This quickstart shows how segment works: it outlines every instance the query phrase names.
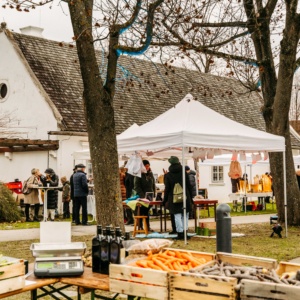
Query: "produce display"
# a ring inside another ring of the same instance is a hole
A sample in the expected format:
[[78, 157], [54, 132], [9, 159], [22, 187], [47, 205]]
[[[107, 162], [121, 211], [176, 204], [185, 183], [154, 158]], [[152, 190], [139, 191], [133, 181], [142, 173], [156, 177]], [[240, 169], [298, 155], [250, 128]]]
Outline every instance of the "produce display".
[[10, 264], [6, 258], [2, 256], [4, 255], [0, 254], [0, 267], [3, 266]]
[[190, 270], [188, 272], [217, 276], [213, 279], [226, 281], [226, 277], [236, 278], [238, 281], [236, 288], [237, 292], [240, 288], [240, 282], [244, 279], [263, 282], [268, 282], [280, 284], [290, 284], [300, 286], [300, 271], [287, 272], [280, 275], [275, 272], [277, 271], [273, 269], [269, 269], [259, 266], [241, 266], [235, 265], [228, 263], [220, 262], [216, 261], [213, 265], [206, 266]]
[[185, 252], [173, 250], [166, 250], [155, 254], [152, 253], [152, 251], [149, 251], [147, 257], [143, 259], [138, 260], [135, 262], [136, 266], [143, 268], [148, 268], [157, 270], [170, 271], [187, 271], [200, 265], [204, 265], [207, 261], [203, 258], [196, 257], [190, 252]]

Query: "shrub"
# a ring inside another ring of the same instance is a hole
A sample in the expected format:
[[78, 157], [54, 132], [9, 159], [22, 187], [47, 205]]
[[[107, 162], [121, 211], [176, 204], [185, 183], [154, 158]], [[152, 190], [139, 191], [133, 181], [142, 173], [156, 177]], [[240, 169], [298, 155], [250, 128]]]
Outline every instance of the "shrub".
[[14, 222], [20, 220], [21, 216], [21, 214], [19, 210], [15, 200], [12, 193], [7, 187], [4, 183], [0, 182], [0, 222]]

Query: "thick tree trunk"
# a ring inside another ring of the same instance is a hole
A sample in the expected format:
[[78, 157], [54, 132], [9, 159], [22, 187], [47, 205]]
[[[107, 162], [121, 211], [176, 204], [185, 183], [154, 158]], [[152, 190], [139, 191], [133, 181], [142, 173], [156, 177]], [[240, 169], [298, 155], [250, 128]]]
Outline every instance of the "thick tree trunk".
[[[95, 191], [97, 223], [104, 226], [108, 225], [119, 226], [124, 230], [123, 211], [121, 199], [119, 174], [118, 167], [118, 156], [116, 138], [113, 103], [113, 91], [108, 91], [104, 89], [102, 80], [100, 75], [93, 42], [92, 29], [92, 21], [91, 17], [93, 0], [73, 0], [69, 5], [74, 34], [76, 39], [76, 44], [83, 82], [84, 90], [83, 96], [86, 122], [89, 139], [89, 143], [93, 168]], [[115, 65], [118, 63], [116, 58], [110, 63]]]
[[[300, 212], [299, 207], [300, 195], [298, 185], [297, 185], [291, 145], [289, 126], [289, 112], [295, 65], [297, 49], [297, 45], [299, 40], [299, 31], [297, 23], [290, 14], [287, 14], [287, 18], [286, 25], [281, 43], [280, 62], [279, 66], [278, 79], [276, 89], [276, 94], [273, 109], [272, 133], [284, 136], [286, 140], [286, 159], [287, 181], [287, 208], [288, 212], [287, 223], [290, 225], [300, 225]], [[271, 155], [271, 172], [278, 175], [274, 179], [274, 188], [276, 192], [276, 201], [278, 208], [279, 219], [284, 221], [283, 184], [283, 163], [280, 154]]]
[[[248, 26], [255, 48], [257, 59], [259, 63], [259, 72], [262, 88], [264, 103], [262, 110], [266, 125], [267, 132], [279, 135], [284, 136], [286, 140], [287, 203], [288, 213], [287, 221], [289, 225], [300, 225], [299, 205], [300, 195], [296, 181], [290, 137], [289, 124], [289, 114], [290, 102], [295, 64], [297, 44], [299, 37], [299, 33], [296, 27], [295, 10], [291, 5], [291, 11], [287, 7], [286, 24], [281, 45], [279, 71], [277, 80], [276, 75], [270, 38], [270, 18], [269, 11], [261, 7], [259, 13], [255, 13], [255, 8], [252, 1], [244, 1], [244, 6], [248, 19]], [[270, 158], [271, 172], [273, 176], [273, 185], [275, 194], [279, 220], [281, 222], [285, 220], [284, 189], [283, 162], [283, 157], [282, 153], [271, 153]]]

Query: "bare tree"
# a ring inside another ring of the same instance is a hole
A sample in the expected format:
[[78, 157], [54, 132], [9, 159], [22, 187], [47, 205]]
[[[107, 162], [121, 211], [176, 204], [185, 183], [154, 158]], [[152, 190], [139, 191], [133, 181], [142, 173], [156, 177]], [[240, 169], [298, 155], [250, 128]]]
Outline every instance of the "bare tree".
[[[109, 0], [105, 1], [83, 0], [66, 0], [69, 8], [81, 71], [84, 89], [83, 94], [84, 107], [92, 162], [93, 166], [95, 190], [97, 221], [102, 224], [111, 224], [123, 227], [123, 211], [121, 199], [119, 174], [118, 169], [118, 158], [113, 101], [116, 90], [117, 64], [120, 55], [138, 55], [144, 53], [149, 47], [154, 34], [154, 29], [160, 19], [163, 19], [161, 6], [165, 0], [131, 0], [125, 1]], [[45, 5], [53, 1], [47, 0], [41, 2], [10, 0], [6, 4], [20, 11], [24, 10], [28, 11], [39, 5]], [[105, 78], [101, 77], [99, 65], [97, 59], [96, 50], [101, 48], [105, 50], [107, 61]]]
[[[264, 102], [261, 109], [266, 123], [266, 130], [271, 133], [284, 136], [286, 140], [286, 155], [288, 198], [288, 224], [293, 225], [300, 225], [300, 196], [295, 176], [289, 129], [289, 113], [294, 73], [300, 62], [300, 58], [297, 59], [297, 49], [299, 41], [300, 23], [300, 16], [297, 11], [298, 1], [294, 0], [279, 1], [275, 0], [266, 0], [220, 1], [200, 1], [188, 0], [189, 4], [180, 7], [176, 6], [176, 10], [182, 13], [162, 20], [163, 27], [171, 36], [167, 42], [156, 40], [153, 45], [166, 46], [177, 46], [184, 54], [193, 52], [212, 55], [226, 60], [231, 69], [237, 62], [252, 66], [248, 71], [255, 70], [258, 74], [258, 80], [253, 82], [252, 86], [254, 90], [260, 87], [262, 92]], [[284, 213], [283, 162], [282, 153], [272, 153], [270, 157], [271, 169], [279, 217], [282, 222], [285, 218]], [[227, 29], [225, 35], [219, 35], [217, 39], [212, 42], [203, 44], [200, 37], [204, 34], [210, 35], [220, 28]], [[209, 6], [214, 13], [203, 15], [202, 11], [210, 11]]]

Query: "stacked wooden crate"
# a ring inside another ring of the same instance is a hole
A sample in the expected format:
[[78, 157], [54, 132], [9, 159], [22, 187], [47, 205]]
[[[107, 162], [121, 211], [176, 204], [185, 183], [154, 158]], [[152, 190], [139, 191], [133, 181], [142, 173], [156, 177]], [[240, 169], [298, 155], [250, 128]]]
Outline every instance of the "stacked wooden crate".
[[[276, 260], [264, 258], [217, 252], [216, 256], [216, 260], [213, 260], [205, 265], [196, 268], [187, 273], [178, 274], [174, 273], [170, 273], [169, 283], [170, 295], [170, 300], [186, 300], [196, 298], [200, 300], [226, 300], [224, 299], [234, 300], [240, 298], [239, 285], [239, 280], [238, 276], [236, 277], [225, 276], [223, 270], [219, 271], [214, 267], [221, 263], [224, 264], [229, 264], [233, 266], [247, 267], [254, 266], [269, 269], [276, 269], [277, 265]], [[213, 275], [207, 275], [206, 270], [211, 269]]]
[[[109, 279], [110, 291], [113, 292], [129, 295], [131, 295], [153, 299], [164, 300], [169, 299], [169, 272], [151, 269], [142, 268], [131, 265], [123, 265], [111, 264], [110, 266]], [[185, 253], [189, 252], [194, 256], [198, 258], [204, 258], [208, 262], [209, 262], [215, 259], [215, 254], [194, 251], [174, 249], [167, 249], [174, 250]]]
[[1, 257], [0, 266], [0, 294], [1, 294], [9, 292], [16, 290], [21, 289], [25, 286], [25, 270], [24, 261], [19, 259], [15, 259], [7, 257]]

